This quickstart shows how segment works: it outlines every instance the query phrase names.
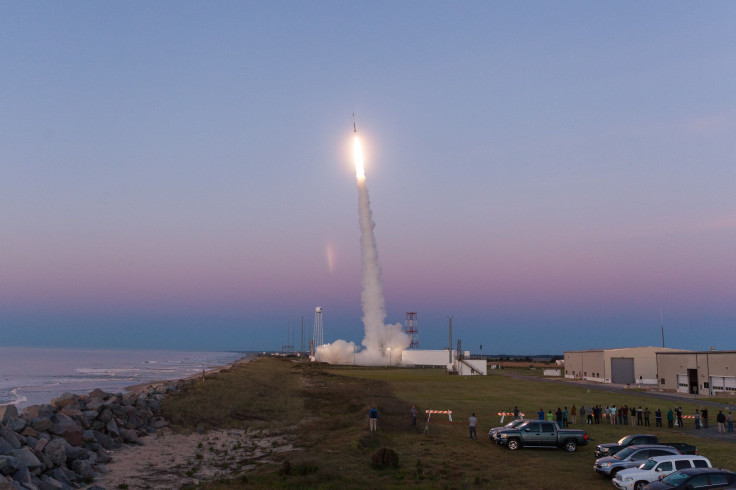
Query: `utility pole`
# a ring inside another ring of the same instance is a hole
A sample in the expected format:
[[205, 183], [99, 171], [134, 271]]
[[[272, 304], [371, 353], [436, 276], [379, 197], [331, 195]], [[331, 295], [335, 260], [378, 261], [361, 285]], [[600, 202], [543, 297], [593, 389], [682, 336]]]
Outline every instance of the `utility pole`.
[[304, 331], [303, 314], [301, 317], [301, 333], [300, 352], [300, 357], [301, 357], [304, 351], [303, 348], [303, 335]]
[[448, 316], [449, 322], [449, 342], [448, 346], [449, 360], [448, 364], [452, 364], [453, 361], [452, 356], [452, 321], [453, 317], [452, 316]]
[[662, 343], [662, 347], [665, 348], [665, 343], [663, 325], [663, 318], [662, 309], [660, 309], [660, 323], [661, 329]]

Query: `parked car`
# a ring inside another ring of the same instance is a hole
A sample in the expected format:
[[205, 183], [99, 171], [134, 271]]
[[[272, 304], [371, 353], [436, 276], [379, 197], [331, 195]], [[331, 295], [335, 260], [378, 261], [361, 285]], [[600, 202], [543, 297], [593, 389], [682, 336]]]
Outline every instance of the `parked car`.
[[643, 488], [646, 490], [667, 490], [675, 488], [688, 489], [706, 489], [731, 490], [736, 489], [736, 473], [728, 470], [712, 468], [693, 468], [675, 472], [658, 481], [650, 483]]
[[588, 436], [586, 432], [582, 430], [570, 429], [560, 429], [555, 422], [545, 421], [527, 421], [514, 428], [505, 429], [499, 431], [496, 439], [497, 444], [508, 447], [511, 450], [516, 450], [522, 447], [546, 447], [550, 448], [563, 447], [569, 452], [575, 452], [578, 446], [586, 445], [588, 441]]
[[526, 419], [517, 419], [509, 422], [503, 426], [491, 428], [488, 435], [490, 440], [495, 442], [495, 439], [499, 431], [506, 429], [514, 428], [523, 423], [530, 420]]
[[618, 472], [613, 480], [614, 486], [621, 490], [640, 490], [647, 484], [658, 480], [676, 471], [692, 468], [707, 468], [711, 467], [710, 461], [706, 458], [702, 456], [690, 455], [668, 455], [652, 457], [638, 467], [622, 470]]
[[616, 454], [612, 456], [597, 459], [594, 465], [593, 469], [601, 475], [609, 477], [615, 477], [618, 472], [625, 469], [639, 466], [651, 457], [657, 456], [672, 455], [680, 454], [678, 450], [671, 446], [659, 445], [642, 445], [640, 446], [630, 446], [620, 451]]
[[682, 454], [697, 454], [697, 450], [696, 446], [684, 443], [674, 442], [660, 442], [657, 436], [650, 434], [632, 434], [625, 436], [615, 443], [610, 443], [600, 444], [596, 446], [595, 457], [599, 458], [608, 456], [612, 456], [624, 448], [634, 445], [652, 445], [657, 444], [668, 445], [676, 448]]

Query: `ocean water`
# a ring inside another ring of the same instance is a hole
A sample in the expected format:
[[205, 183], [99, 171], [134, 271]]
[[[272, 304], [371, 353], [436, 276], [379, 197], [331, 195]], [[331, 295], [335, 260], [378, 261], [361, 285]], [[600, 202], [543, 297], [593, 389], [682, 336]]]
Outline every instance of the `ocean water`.
[[177, 379], [194, 375], [209, 369], [226, 365], [250, 354], [240, 352], [191, 352], [144, 350], [111, 350], [36, 348], [27, 347], [0, 347], [0, 405], [13, 404], [20, 408], [49, 402], [64, 393], [86, 394], [97, 388], [110, 392], [124, 392], [126, 387], [154, 381]]

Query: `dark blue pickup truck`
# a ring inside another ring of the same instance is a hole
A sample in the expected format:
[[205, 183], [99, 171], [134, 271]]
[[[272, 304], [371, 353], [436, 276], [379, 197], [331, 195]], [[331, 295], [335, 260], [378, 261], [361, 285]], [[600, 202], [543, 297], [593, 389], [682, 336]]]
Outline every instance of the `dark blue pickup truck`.
[[563, 447], [569, 452], [575, 452], [578, 446], [585, 446], [588, 442], [588, 436], [586, 432], [582, 430], [570, 429], [560, 429], [556, 423], [547, 421], [528, 421], [516, 427], [502, 430], [497, 433], [496, 442], [500, 445], [508, 447], [511, 450], [516, 450], [522, 447], [541, 447], [552, 448]]

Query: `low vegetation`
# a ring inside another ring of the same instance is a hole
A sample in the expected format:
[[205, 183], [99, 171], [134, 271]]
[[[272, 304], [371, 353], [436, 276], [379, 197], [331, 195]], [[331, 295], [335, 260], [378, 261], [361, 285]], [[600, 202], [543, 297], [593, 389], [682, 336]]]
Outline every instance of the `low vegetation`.
[[[233, 461], [228, 479], [202, 484], [205, 489], [260, 488], [400, 488], [609, 489], [612, 484], [592, 471], [594, 444], [613, 441], [642, 427], [579, 424], [594, 441], [571, 454], [561, 450], [532, 449], [513, 452], [492, 445], [487, 439], [488, 428], [499, 425], [498, 411], [511, 411], [515, 405], [532, 417], [539, 408], [555, 410], [559, 406], [607, 404], [645, 406], [665, 412], [672, 402], [654, 399], [639, 392], [619, 394], [586, 385], [573, 385], [546, 380], [518, 379], [501, 374], [471, 377], [448, 376], [441, 370], [335, 367], [276, 359], [260, 359], [211, 376], [165, 401], [164, 413], [179, 431], [237, 427], [245, 430], [255, 439], [265, 432], [284, 434], [297, 450], [272, 453], [256, 461]], [[681, 429], [647, 427], [645, 431], [656, 434], [663, 440], [688, 442], [697, 445], [699, 453], [710, 458], [714, 465], [736, 470], [735, 435], [728, 440], [700, 436], [691, 426]], [[474, 411], [479, 420], [478, 441], [470, 441], [466, 421]], [[369, 433], [367, 411], [375, 405], [380, 413], [377, 433]], [[453, 410], [452, 424], [446, 415], [433, 415], [425, 434], [425, 410]], [[416, 428], [410, 426], [409, 409], [415, 403], [420, 415]], [[684, 402], [684, 413], [692, 413], [697, 405]], [[713, 425], [717, 410], [711, 410]]]

